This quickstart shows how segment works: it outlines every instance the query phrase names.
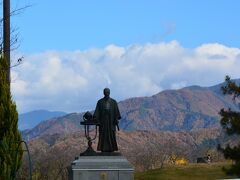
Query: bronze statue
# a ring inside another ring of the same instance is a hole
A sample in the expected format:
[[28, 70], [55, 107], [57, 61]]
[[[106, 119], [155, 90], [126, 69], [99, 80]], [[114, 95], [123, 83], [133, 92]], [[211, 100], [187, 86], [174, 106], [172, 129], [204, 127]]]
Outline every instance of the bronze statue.
[[109, 88], [105, 88], [103, 92], [104, 93], [104, 97], [97, 102], [96, 108], [94, 114], [94, 119], [95, 117], [99, 124], [99, 139], [97, 149], [98, 151], [107, 152], [111, 152], [119, 150], [117, 144], [116, 139], [116, 127], [117, 127], [119, 131], [118, 122], [121, 118], [119, 110], [117, 103], [114, 99], [110, 98], [110, 90]]

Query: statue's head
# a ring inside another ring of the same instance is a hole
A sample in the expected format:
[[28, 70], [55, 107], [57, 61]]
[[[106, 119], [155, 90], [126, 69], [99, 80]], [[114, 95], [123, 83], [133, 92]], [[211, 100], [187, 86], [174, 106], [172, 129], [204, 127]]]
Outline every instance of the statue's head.
[[110, 95], [110, 89], [109, 88], [105, 88], [103, 91], [103, 93], [105, 97], [109, 97]]

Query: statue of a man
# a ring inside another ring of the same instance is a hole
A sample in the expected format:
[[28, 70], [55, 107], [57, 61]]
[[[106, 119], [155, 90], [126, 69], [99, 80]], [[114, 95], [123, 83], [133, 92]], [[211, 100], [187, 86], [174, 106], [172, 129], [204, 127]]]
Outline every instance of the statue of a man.
[[94, 116], [99, 123], [99, 139], [97, 149], [98, 151], [107, 152], [111, 152], [119, 150], [117, 144], [116, 139], [116, 127], [118, 127], [118, 120], [121, 119], [120, 113], [119, 110], [117, 103], [114, 99], [110, 98], [110, 90], [109, 88], [105, 88], [103, 92], [104, 93], [104, 97], [97, 102], [96, 108], [94, 114]]

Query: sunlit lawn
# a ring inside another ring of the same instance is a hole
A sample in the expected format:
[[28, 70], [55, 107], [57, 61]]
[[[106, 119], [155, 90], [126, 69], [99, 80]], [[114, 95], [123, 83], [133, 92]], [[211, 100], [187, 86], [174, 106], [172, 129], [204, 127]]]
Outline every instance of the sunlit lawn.
[[232, 176], [227, 176], [222, 170], [223, 166], [227, 167], [231, 164], [229, 163], [214, 163], [210, 164], [191, 164], [184, 166], [173, 166], [165, 167], [162, 169], [151, 170], [146, 172], [139, 172], [135, 173], [135, 180], [159, 180], [163, 179], [172, 180], [178, 179], [176, 180], [203, 180], [218, 179], [231, 178], [235, 178]]

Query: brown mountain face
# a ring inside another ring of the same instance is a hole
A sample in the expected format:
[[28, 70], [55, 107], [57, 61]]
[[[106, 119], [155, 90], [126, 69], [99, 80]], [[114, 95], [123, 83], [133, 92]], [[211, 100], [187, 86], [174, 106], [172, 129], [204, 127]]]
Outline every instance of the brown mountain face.
[[72, 113], [61, 117], [55, 118], [49, 120], [43, 121], [40, 123], [35, 127], [31, 129], [26, 130], [22, 132], [23, 137], [27, 140], [30, 139], [40, 136], [45, 135], [49, 135], [60, 134], [62, 135], [70, 133], [79, 131], [83, 127], [80, 127], [80, 121], [82, 118], [82, 114], [78, 113]]
[[[141, 97], [129, 99], [119, 102], [119, 106], [122, 117], [120, 121], [120, 129], [127, 131], [139, 130], [158, 131], [170, 131], [174, 132], [183, 131], [188, 131], [201, 128], [216, 128], [220, 127], [218, 114], [221, 108], [227, 108], [238, 109], [237, 101], [234, 105], [231, 97], [222, 95], [220, 90], [221, 84], [209, 88], [196, 86], [187, 87], [179, 90], [166, 90], [150, 97]], [[40, 136], [46, 134], [57, 134], [55, 133], [66, 134], [76, 132], [81, 129], [79, 123], [82, 119], [82, 113], [73, 113], [62, 117], [56, 118], [42, 122], [34, 128], [29, 130], [23, 131], [23, 135], [26, 139]]]
[[119, 103], [120, 108], [122, 115], [122, 119], [119, 126], [126, 130], [163, 130], [174, 131], [189, 130], [197, 128], [204, 128], [219, 127], [219, 116], [218, 114], [221, 108], [226, 108], [230, 107], [237, 110], [237, 105], [232, 102], [232, 99], [226, 96], [226, 97], [214, 91], [218, 87], [210, 88], [205, 88], [196, 86], [192, 86], [178, 90], [170, 90], [164, 91], [150, 97], [138, 98], [134, 98], [123, 101]]
[[[172, 145], [172, 143], [176, 144], [176, 147], [187, 146], [188, 149], [192, 149], [196, 146], [199, 146], [205, 142], [212, 139], [223, 138], [223, 134], [219, 130], [218, 128], [214, 128], [210, 129], [198, 129], [193, 131], [185, 132], [171, 132], [167, 131], [163, 132], [155, 131], [149, 132], [151, 131], [141, 131], [143, 130], [129, 132], [123, 131], [118, 131], [117, 136], [118, 146], [121, 152], [128, 152], [137, 148], [145, 145], [149, 143], [170, 144]], [[55, 147], [64, 148], [68, 148], [70, 149], [74, 147], [80, 152], [84, 151], [87, 147], [87, 141], [82, 130], [74, 133], [70, 133], [65, 135], [60, 134], [44, 135], [38, 138], [33, 139], [29, 141], [30, 148], [41, 150], [44, 146], [46, 149]], [[93, 148], [96, 149], [98, 140], [93, 140]]]

